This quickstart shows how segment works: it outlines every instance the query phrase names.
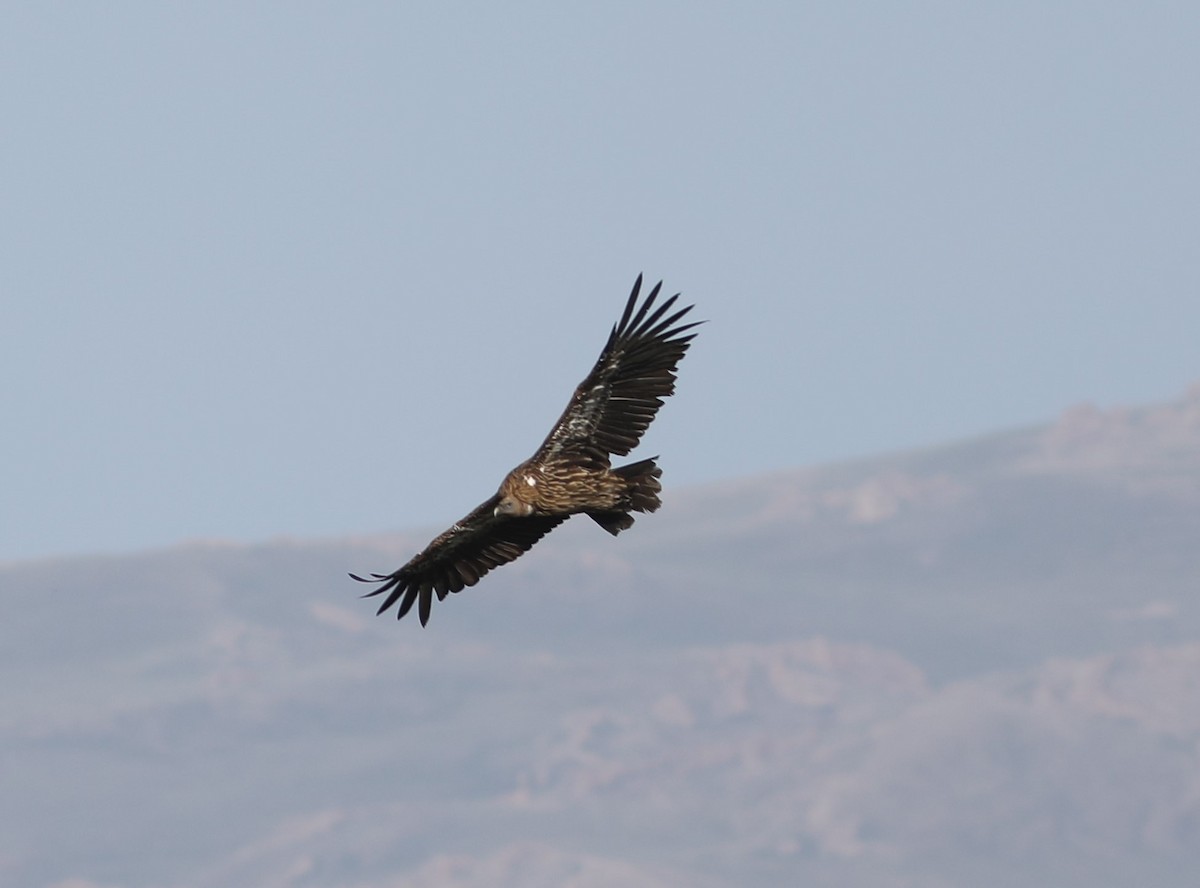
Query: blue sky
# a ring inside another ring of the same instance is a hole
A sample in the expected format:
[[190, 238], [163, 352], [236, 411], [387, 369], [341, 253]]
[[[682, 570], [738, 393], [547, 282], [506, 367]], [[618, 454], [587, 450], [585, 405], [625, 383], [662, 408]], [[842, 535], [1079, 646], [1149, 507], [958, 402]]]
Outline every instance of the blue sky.
[[661, 454], [669, 488], [932, 443], [1051, 418], [1069, 404], [1169, 400], [1200, 376], [1200, 113], [1200, 9], [1189, 3], [1029, 3], [977, 4], [201, 4], [39, 5], [6, 10], [0, 34], [0, 358], [4, 494], [0, 501], [0, 560], [137, 549], [197, 538], [315, 537], [439, 525], [465, 514], [539, 443], [596, 355], [638, 271], [684, 293], [708, 323], [682, 367], [680, 387], [636, 455]]

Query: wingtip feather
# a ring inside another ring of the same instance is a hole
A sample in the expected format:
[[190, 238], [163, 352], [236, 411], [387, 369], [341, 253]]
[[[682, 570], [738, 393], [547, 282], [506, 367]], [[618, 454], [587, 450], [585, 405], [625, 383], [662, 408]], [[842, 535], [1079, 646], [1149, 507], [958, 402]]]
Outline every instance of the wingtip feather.
[[636, 304], [643, 280], [642, 273], [639, 272], [632, 288], [631, 292], [620, 320], [614, 327], [610, 339], [615, 338], [619, 330], [624, 330]]

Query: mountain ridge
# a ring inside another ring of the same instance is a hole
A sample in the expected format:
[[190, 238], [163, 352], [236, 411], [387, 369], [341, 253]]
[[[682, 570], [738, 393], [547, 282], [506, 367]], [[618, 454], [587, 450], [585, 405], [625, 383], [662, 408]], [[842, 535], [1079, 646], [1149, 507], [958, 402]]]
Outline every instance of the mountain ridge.
[[1070, 886], [1190, 885], [1200, 858], [1200, 607], [1200, 490], [1193, 482], [1200, 449], [1200, 388], [1180, 401], [1143, 408], [1073, 409], [1052, 423], [934, 448], [681, 490], [617, 541], [574, 521], [518, 561], [437, 606], [429, 627], [377, 617], [344, 573], [393, 566], [428, 541], [425, 531], [244, 545], [204, 542], [121, 556], [81, 556], [0, 566], [7, 615], [0, 627], [0, 758], [6, 792], [0, 810], [0, 881], [58, 888], [204, 888], [243, 883], [288, 888], [588, 884], [677, 885], [1010, 885], [1013, 881]]

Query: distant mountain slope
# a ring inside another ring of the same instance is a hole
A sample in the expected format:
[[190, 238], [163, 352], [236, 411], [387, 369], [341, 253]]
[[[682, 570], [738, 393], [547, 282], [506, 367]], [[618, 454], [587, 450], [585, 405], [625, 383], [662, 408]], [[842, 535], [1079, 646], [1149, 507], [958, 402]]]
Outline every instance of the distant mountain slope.
[[1200, 855], [1200, 389], [1174, 404], [1109, 411], [1075, 408], [1052, 424], [924, 451], [667, 492], [664, 509], [617, 540], [576, 521], [522, 559], [439, 606], [428, 629], [375, 616], [344, 572], [395, 567], [430, 535], [252, 546], [191, 545], [137, 555], [54, 560], [0, 566], [5, 618], [0, 624], [0, 884], [67, 887], [384, 886], [675, 885], [1124, 885], [1191, 886]]

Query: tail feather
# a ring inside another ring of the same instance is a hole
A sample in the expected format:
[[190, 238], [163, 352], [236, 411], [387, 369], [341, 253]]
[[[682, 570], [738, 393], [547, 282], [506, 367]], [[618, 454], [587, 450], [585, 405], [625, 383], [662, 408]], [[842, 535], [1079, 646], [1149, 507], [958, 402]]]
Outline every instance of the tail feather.
[[613, 473], [626, 480], [629, 509], [640, 512], [655, 512], [661, 505], [659, 494], [662, 489], [660, 481], [662, 471], [657, 465], [654, 457], [615, 469]]
[[609, 533], [615, 535], [633, 525], [634, 519], [630, 512], [655, 512], [661, 505], [659, 494], [662, 488], [659, 479], [662, 473], [653, 458], [614, 469], [612, 473], [625, 480], [626, 488], [620, 509], [605, 511], [588, 511], [588, 515]]

